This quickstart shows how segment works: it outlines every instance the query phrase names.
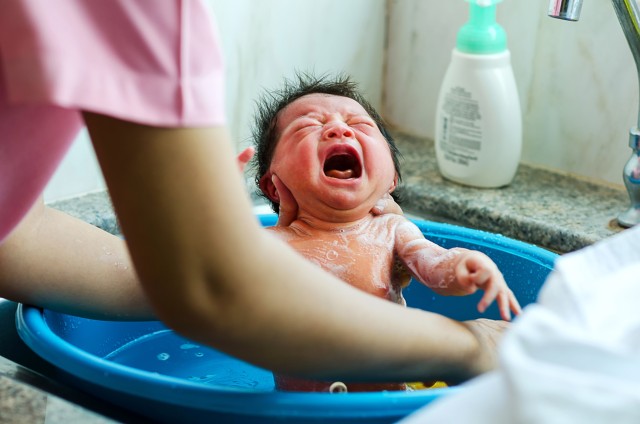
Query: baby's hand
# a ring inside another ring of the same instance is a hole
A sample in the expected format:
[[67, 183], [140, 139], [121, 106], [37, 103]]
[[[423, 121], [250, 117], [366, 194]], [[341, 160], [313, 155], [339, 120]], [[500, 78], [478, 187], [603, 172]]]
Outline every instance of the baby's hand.
[[498, 269], [496, 264], [486, 255], [477, 251], [468, 251], [463, 254], [456, 266], [455, 271], [456, 278], [461, 288], [469, 294], [473, 293], [479, 289], [484, 290], [485, 293], [478, 305], [478, 312], [483, 313], [496, 298], [501, 317], [505, 320], [511, 321], [511, 311], [518, 315], [522, 310], [515, 296], [506, 283], [502, 274]]
[[237, 159], [237, 164], [240, 171], [241, 172], [243, 172], [246, 166], [255, 154], [255, 148], [253, 147], [248, 147], [238, 154]]

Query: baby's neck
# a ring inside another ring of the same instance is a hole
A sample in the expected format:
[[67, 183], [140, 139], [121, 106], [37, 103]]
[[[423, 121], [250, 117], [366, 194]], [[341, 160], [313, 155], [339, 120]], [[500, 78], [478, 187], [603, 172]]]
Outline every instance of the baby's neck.
[[355, 217], [339, 217], [339, 216], [328, 218], [323, 218], [315, 216], [311, 214], [299, 214], [296, 220], [305, 225], [318, 230], [326, 231], [347, 230], [357, 227], [366, 222], [371, 221], [374, 217], [370, 212], [364, 215]]

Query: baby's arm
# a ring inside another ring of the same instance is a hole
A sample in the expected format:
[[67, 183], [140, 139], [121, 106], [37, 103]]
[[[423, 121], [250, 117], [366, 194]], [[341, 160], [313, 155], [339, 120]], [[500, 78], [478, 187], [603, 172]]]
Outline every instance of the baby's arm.
[[496, 264], [486, 255], [480, 252], [461, 248], [445, 249], [424, 238], [419, 228], [407, 220], [403, 220], [396, 228], [396, 250], [401, 261], [410, 271], [414, 277], [437, 293], [444, 295], [467, 295], [475, 293], [479, 289], [486, 291], [478, 305], [479, 312], [483, 313], [492, 302], [496, 300], [503, 319], [510, 320], [512, 311], [517, 314], [522, 310], [513, 293], [508, 287]]

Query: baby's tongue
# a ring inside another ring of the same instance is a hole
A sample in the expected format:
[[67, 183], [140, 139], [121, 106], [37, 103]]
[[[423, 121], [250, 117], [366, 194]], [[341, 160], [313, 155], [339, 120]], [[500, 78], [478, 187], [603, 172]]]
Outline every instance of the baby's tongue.
[[343, 170], [333, 169], [328, 171], [327, 170], [326, 175], [329, 177], [339, 179], [348, 179], [353, 177], [354, 173], [355, 172], [351, 169]]

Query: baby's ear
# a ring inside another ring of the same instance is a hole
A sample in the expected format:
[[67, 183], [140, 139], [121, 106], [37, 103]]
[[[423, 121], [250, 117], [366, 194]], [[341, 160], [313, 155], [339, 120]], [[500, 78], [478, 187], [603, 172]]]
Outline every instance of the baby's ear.
[[259, 187], [262, 192], [272, 201], [279, 204], [279, 196], [276, 188], [272, 180], [273, 174], [269, 171], [259, 179]]
[[399, 174], [395, 173], [393, 181], [388, 191], [388, 193], [392, 193], [397, 187], [398, 181], [398, 175]]

